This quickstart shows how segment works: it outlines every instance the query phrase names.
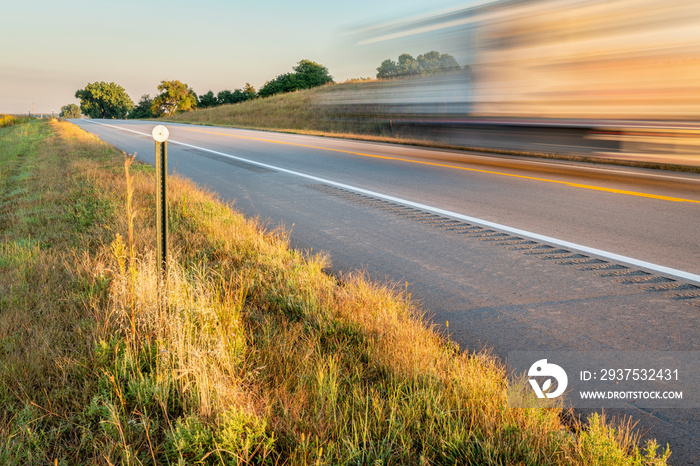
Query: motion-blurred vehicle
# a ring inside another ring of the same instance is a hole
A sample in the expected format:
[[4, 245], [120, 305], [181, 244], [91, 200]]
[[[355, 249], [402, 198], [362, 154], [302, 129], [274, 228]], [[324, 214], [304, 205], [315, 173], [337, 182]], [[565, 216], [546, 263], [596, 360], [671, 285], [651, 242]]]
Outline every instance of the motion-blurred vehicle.
[[458, 145], [487, 146], [545, 152], [566, 152], [682, 164], [700, 164], [700, 9], [695, 2], [684, 0], [486, 0], [445, 12], [365, 27], [357, 34], [359, 46], [394, 43], [398, 52], [438, 44], [470, 66], [468, 71], [371, 83], [349, 91], [332, 95], [324, 104], [339, 114], [360, 115], [449, 140]]

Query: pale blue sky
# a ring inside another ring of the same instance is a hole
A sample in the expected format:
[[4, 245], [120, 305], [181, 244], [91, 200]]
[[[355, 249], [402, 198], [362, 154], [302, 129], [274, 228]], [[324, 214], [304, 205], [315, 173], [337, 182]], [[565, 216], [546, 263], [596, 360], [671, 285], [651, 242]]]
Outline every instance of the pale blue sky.
[[124, 87], [134, 102], [138, 102], [142, 94], [156, 95], [159, 82], [166, 79], [177, 79], [187, 83], [199, 94], [243, 87], [247, 81], [257, 88], [281, 73], [290, 72], [300, 59], [314, 60], [327, 67], [336, 81], [376, 75], [376, 67], [386, 58], [394, 59], [402, 52], [420, 54], [431, 49], [405, 50], [398, 45], [358, 46], [344, 31], [370, 24], [408, 17], [417, 14], [453, 7], [465, 2], [446, 0], [427, 2], [423, 0], [356, 0], [345, 2], [332, 2], [317, 0], [298, 1], [152, 0], [126, 0], [107, 2], [99, 0], [0, 0], [0, 21], [4, 45], [0, 54], [0, 113], [28, 113], [34, 102], [36, 112], [59, 112], [62, 105], [79, 102], [74, 97], [75, 91], [94, 81], [116, 82]]

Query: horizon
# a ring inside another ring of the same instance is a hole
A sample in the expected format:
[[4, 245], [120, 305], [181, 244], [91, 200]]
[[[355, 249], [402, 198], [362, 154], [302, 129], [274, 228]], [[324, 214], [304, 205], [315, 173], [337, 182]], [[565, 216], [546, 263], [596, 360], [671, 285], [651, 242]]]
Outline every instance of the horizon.
[[[192, 88], [197, 95], [241, 88], [250, 83], [258, 90], [263, 84], [281, 74], [289, 72], [303, 59], [315, 61], [328, 69], [335, 82], [376, 76], [376, 69], [385, 58], [395, 59], [401, 53], [421, 54], [430, 50], [404, 50], [401, 43], [369, 47], [357, 45], [347, 33], [351, 29], [458, 6], [467, 3], [444, 0], [426, 7], [424, 2], [391, 0], [376, 3], [365, 0], [330, 7], [318, 0], [294, 4], [276, 1], [263, 5], [239, 4], [216, 0], [208, 0], [196, 4], [181, 0], [171, 1], [157, 0], [146, 3], [128, 0], [118, 4], [92, 4], [79, 0], [67, 0], [59, 4], [43, 1], [36, 3], [9, 2], [2, 7], [10, 20], [5, 29], [6, 37], [12, 37], [17, 43], [0, 55], [0, 112], [12, 114], [59, 114], [63, 105], [80, 104], [74, 93], [92, 82], [113, 82], [123, 87], [136, 105], [143, 94], [158, 96], [157, 86], [163, 80], [179, 80]], [[163, 32], [153, 25], [155, 16], [164, 27]]]

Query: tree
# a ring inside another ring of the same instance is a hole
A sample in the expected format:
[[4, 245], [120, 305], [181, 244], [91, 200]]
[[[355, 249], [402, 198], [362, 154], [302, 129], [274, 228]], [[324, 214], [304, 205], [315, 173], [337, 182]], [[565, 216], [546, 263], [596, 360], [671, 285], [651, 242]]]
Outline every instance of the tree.
[[333, 81], [332, 75], [331, 77], [327, 68], [315, 62], [308, 60], [301, 60], [296, 67], [293, 68], [296, 75], [297, 85], [301, 88], [306, 89], [324, 85]]
[[255, 98], [257, 94], [255, 89], [250, 83], [246, 82], [246, 83], [242, 92], [243, 92], [244, 96], [244, 100], [248, 100], [253, 99]]
[[218, 105], [233, 104], [244, 101], [245, 97], [241, 89], [237, 89], [234, 91], [226, 90], [220, 91], [217, 95], [217, 101]]
[[230, 104], [235, 103], [233, 95], [235, 93], [229, 90], [223, 90], [217, 93], [217, 101], [218, 105]]
[[79, 118], [81, 114], [78, 105], [74, 104], [70, 104], [61, 107], [61, 112], [59, 116], [62, 118], [70, 119], [74, 119]]
[[296, 67], [293, 68], [294, 73], [286, 73], [278, 76], [271, 81], [266, 82], [258, 92], [258, 96], [265, 97], [280, 93], [290, 92], [301, 89], [306, 89], [316, 87], [327, 83], [334, 82], [332, 76], [330, 76], [327, 68], [312, 61], [308, 60], [301, 60]]
[[171, 81], [162, 81], [158, 88], [161, 93], [153, 101], [151, 109], [155, 116], [159, 116], [164, 115], [171, 116], [177, 111], [189, 111], [195, 108], [197, 104], [197, 97], [193, 90], [183, 83], [177, 80]]
[[408, 76], [420, 74], [420, 70], [418, 64], [414, 58], [409, 54], [403, 53], [398, 58], [398, 76]]
[[441, 54], [436, 51], [430, 51], [415, 58], [409, 54], [405, 53], [400, 55], [397, 63], [389, 59], [383, 61], [377, 69], [377, 78], [383, 78], [388, 79], [392, 78], [422, 75], [423, 76], [452, 71], [457, 71], [462, 69], [454, 57], [448, 54]]
[[377, 73], [376, 77], [380, 79], [387, 79], [394, 78], [398, 76], [398, 67], [397, 63], [390, 59], [385, 59], [377, 69]]
[[152, 109], [153, 99], [151, 99], [149, 94], [143, 94], [139, 102], [131, 111], [128, 116], [128, 118], [133, 119], [140, 119], [153, 118], [154, 116]]
[[276, 78], [271, 81], [266, 82], [260, 89], [258, 93], [259, 97], [268, 97], [277, 94], [291, 92], [299, 89], [295, 73], [286, 73], [276, 77]]
[[211, 90], [206, 93], [200, 96], [199, 101], [199, 108], [207, 108], [214, 107], [219, 105], [219, 101]]
[[92, 118], [124, 118], [129, 110], [134, 106], [133, 102], [124, 89], [124, 88], [114, 83], [96, 82], [87, 85], [84, 89], [77, 90], [74, 96], [80, 100], [80, 107], [82, 114]]
[[418, 56], [416, 61], [421, 74], [425, 75], [460, 70], [461, 67], [454, 57], [448, 54], [441, 54], [436, 51], [432, 51]]

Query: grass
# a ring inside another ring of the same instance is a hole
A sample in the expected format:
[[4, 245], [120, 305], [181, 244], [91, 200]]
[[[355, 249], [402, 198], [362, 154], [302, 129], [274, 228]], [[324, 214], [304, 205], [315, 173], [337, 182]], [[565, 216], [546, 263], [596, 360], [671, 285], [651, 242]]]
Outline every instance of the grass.
[[357, 118], [357, 115], [350, 115], [346, 118], [339, 118], [336, 114], [330, 115], [331, 109], [317, 105], [320, 101], [336, 92], [355, 89], [364, 84], [350, 81], [341, 85], [332, 84], [314, 88], [247, 101], [237, 104], [224, 105], [212, 108], [177, 114], [166, 120], [186, 123], [280, 131], [316, 135], [330, 135], [336, 137], [357, 138], [373, 140], [409, 143], [420, 143], [418, 139], [408, 139], [391, 130], [388, 120], [377, 121], [373, 118]]
[[25, 115], [21, 116], [10, 115], [4, 114], [0, 114], [0, 128], [11, 126], [22, 123], [28, 121], [33, 118]]
[[182, 178], [171, 178], [169, 185], [171, 240], [166, 294], [160, 291], [154, 251], [155, 184], [153, 168], [139, 164], [67, 122], [34, 121], [0, 130], [0, 357], [0, 464], [349, 464], [665, 464], [670, 452], [660, 452], [654, 441], [641, 445], [631, 426], [596, 416], [573, 429], [562, 421], [561, 408], [511, 409], [507, 400], [523, 388], [507, 380], [505, 369], [489, 354], [462, 353], [421, 319], [422, 313], [411, 301], [406, 290], [372, 283], [359, 273], [337, 279], [324, 272], [328, 260], [290, 249], [284, 231], [268, 232]]

